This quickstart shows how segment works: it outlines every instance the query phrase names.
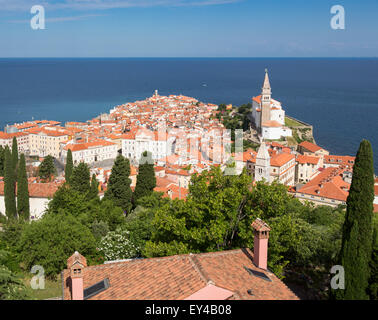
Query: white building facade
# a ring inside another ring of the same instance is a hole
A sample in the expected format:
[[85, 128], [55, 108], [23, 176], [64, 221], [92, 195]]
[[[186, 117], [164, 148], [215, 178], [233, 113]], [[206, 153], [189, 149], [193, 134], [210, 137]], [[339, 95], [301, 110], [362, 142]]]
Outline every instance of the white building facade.
[[122, 155], [127, 158], [136, 160], [138, 161], [144, 151], [149, 151], [152, 155], [152, 159], [155, 160], [161, 159], [174, 153], [175, 145], [175, 137], [168, 138], [166, 133], [160, 135], [155, 131], [151, 131], [144, 129], [140, 129], [135, 135], [131, 134], [125, 136], [122, 140]]
[[66, 162], [67, 154], [68, 150], [71, 149], [73, 162], [75, 164], [82, 162], [90, 164], [100, 161], [111, 159], [115, 159], [118, 154], [118, 148], [117, 144], [109, 141], [102, 140], [90, 142], [74, 144], [75, 143], [70, 143], [66, 145], [62, 148], [62, 154], [61, 159], [64, 164]]
[[27, 133], [19, 132], [14, 133], [10, 133], [0, 132], [0, 144], [4, 149], [7, 145], [11, 151], [12, 147], [13, 141], [13, 139], [15, 136], [17, 143], [19, 155], [21, 153], [28, 153], [29, 149], [29, 137]]

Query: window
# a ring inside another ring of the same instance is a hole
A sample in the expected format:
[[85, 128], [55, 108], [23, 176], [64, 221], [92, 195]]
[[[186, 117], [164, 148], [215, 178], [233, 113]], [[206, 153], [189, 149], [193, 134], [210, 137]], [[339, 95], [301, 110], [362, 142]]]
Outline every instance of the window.
[[108, 278], [105, 279], [85, 289], [84, 290], [84, 300], [88, 299], [104, 291], [110, 287], [110, 283]]
[[258, 277], [266, 281], [272, 282], [270, 281], [272, 281], [265, 273], [251, 269], [252, 268], [248, 268], [244, 266], [244, 268], [250, 275]]

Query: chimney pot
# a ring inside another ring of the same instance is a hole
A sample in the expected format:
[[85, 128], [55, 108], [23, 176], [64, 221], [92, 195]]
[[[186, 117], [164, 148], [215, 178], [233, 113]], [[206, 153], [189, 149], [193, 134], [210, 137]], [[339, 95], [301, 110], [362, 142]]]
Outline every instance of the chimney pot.
[[268, 244], [269, 234], [270, 228], [265, 222], [258, 218], [251, 224], [254, 230], [254, 263], [257, 267], [262, 269], [267, 270], [267, 262]]
[[78, 253], [80, 252], [75, 251], [75, 252], [67, 261], [67, 266], [70, 271], [71, 283], [71, 288], [72, 300], [84, 300], [84, 289], [83, 280], [85, 268], [87, 264], [86, 258]]

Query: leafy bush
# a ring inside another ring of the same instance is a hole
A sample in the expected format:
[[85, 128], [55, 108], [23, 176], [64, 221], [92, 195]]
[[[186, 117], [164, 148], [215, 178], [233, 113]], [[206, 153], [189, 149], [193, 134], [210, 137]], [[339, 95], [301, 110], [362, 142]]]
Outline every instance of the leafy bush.
[[0, 300], [22, 300], [31, 299], [26, 288], [21, 279], [13, 273], [4, 265], [0, 265]]
[[30, 224], [26, 226], [21, 236], [18, 247], [21, 259], [25, 264], [26, 269], [29, 270], [35, 265], [42, 265], [47, 276], [52, 277], [65, 269], [67, 260], [75, 251], [79, 251], [83, 255], [90, 261], [98, 255], [95, 246], [96, 241], [89, 228], [81, 224], [77, 219], [70, 215], [65, 216], [61, 215], [48, 215], [39, 221], [34, 221]]
[[93, 222], [91, 228], [92, 233], [97, 240], [101, 239], [102, 238], [109, 232], [109, 228], [106, 222], [102, 221], [100, 221], [98, 222], [97, 220]]
[[102, 238], [101, 242], [100, 242], [98, 250], [104, 255], [105, 259], [109, 261], [112, 260], [127, 259], [137, 257], [139, 253], [139, 248], [135, 245], [130, 236], [130, 232], [126, 230], [120, 228], [115, 231], [109, 232], [106, 236]]

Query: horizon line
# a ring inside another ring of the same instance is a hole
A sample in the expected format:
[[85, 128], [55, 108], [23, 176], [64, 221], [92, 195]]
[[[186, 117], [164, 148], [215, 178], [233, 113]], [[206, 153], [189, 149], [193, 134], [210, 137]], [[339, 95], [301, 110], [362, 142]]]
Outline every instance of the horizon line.
[[46, 56], [40, 56], [36, 57], [0, 57], [0, 59], [377, 59], [378, 56], [347, 56], [343, 57], [333, 56], [309, 56], [303, 57], [299, 56], [281, 57], [269, 56], [265, 57], [261, 56], [251, 57], [241, 56], [231, 57], [233, 56], [227, 57], [217, 57], [213, 56], [193, 57], [190, 56], [186, 57], [165, 56], [159, 57], [160, 56], [155, 57], [126, 57], [118, 56], [114, 57], [108, 56], [100, 56], [96, 57], [84, 56], [75, 57], [53, 56], [50, 57]]

